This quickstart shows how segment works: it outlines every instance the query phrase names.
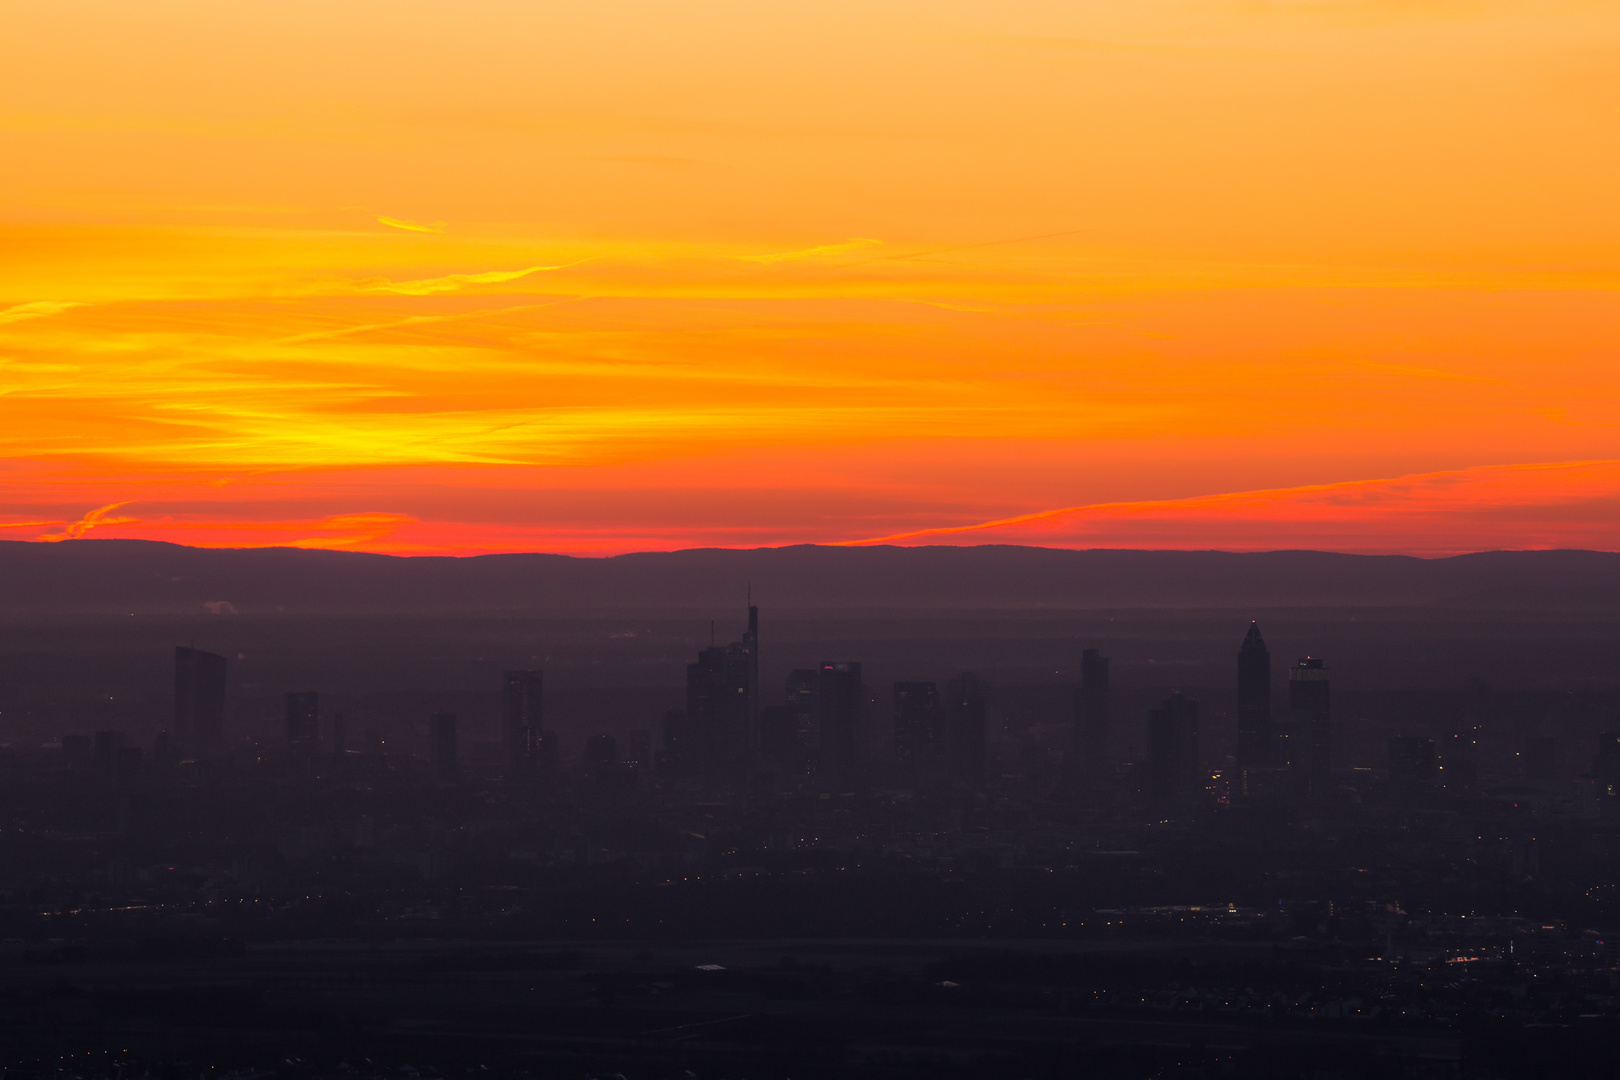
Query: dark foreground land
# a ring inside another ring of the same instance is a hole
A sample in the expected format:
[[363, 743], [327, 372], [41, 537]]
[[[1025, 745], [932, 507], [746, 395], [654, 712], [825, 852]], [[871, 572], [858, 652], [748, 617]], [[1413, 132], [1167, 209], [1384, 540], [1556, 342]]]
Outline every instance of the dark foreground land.
[[[1606, 1074], [1620, 1033], [1616, 1019], [1577, 1015], [1539, 1025], [1503, 1027], [1484, 1007], [1468, 1018], [1409, 1018], [1358, 992], [1357, 965], [1312, 949], [1292, 955], [1271, 943], [1119, 940], [1106, 942], [762, 941], [652, 947], [612, 944], [401, 942], [362, 944], [299, 942], [247, 948], [217, 941], [215, 956], [162, 956], [162, 942], [118, 950], [8, 948], [0, 975], [7, 1076], [230, 1076], [839, 1077], [1332, 1077], [1573, 1076]], [[1338, 986], [1320, 984], [1324, 961], [1339, 972]], [[1489, 997], [1487, 975], [1474, 996]]]
[[[1399, 1077], [1468, 1080], [1609, 1075], [1620, 1048], [1620, 555], [1543, 551], [1424, 561], [1294, 553], [1045, 552], [1027, 549], [699, 552], [596, 561], [543, 556], [420, 561], [316, 552], [199, 552], [155, 544], [0, 545], [0, 1080], [285, 1080], [954, 1078]], [[1260, 696], [1289, 719], [1296, 657], [1325, 658], [1332, 685], [1326, 756], [1240, 769], [1236, 653], [1252, 618], [1263, 626], [1275, 663]], [[759, 611], [759, 742], [679, 741], [704, 699], [700, 651], [739, 636], [750, 583]], [[175, 736], [178, 644], [216, 653], [228, 666], [217, 733], [205, 743]], [[512, 754], [502, 689], [508, 670], [544, 671], [543, 755]], [[795, 713], [801, 675], [831, 659], [863, 663], [851, 692]], [[1113, 661], [1107, 708], [1080, 710], [1083, 648]], [[1152, 735], [1176, 691], [1201, 704], [1196, 727]], [[901, 687], [933, 686], [951, 700], [919, 720], [901, 710]]]

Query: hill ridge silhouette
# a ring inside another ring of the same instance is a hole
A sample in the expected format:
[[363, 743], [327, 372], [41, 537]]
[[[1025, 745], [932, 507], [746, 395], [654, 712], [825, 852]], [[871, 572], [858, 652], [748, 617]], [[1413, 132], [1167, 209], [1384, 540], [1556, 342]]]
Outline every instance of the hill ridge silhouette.
[[1158, 608], [1423, 606], [1445, 604], [1560, 610], [1620, 607], [1620, 553], [1569, 550], [1484, 552], [1440, 558], [1286, 550], [1253, 553], [986, 546], [703, 548], [593, 558], [540, 553], [465, 556], [410, 556], [288, 548], [207, 549], [156, 541], [83, 539], [53, 544], [0, 540], [0, 613], [198, 612], [205, 603], [227, 602], [238, 613], [483, 613], [740, 607], [747, 586], [762, 606], [786, 609]]

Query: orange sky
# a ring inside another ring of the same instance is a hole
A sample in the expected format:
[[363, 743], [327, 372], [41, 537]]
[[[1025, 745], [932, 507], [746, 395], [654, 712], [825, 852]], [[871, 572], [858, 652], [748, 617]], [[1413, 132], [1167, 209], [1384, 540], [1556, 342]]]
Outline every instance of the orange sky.
[[1122, 2], [680, 2], [56, 0], [8, 7], [0, 73], [0, 537], [140, 536], [204, 545], [296, 544], [404, 552], [569, 551], [867, 541], [1445, 552], [1501, 547], [1620, 547], [1620, 5], [1556, 0], [1138, 0]]

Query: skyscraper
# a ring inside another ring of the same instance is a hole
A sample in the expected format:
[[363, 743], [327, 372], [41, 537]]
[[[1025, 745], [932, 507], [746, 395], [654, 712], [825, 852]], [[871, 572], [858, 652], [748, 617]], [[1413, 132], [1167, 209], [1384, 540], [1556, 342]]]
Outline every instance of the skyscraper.
[[661, 726], [662, 743], [657, 762], [658, 774], [662, 779], [690, 778], [695, 770], [686, 714], [683, 710], [673, 709], [665, 711]]
[[598, 733], [587, 738], [583, 751], [584, 764], [591, 775], [600, 777], [612, 770], [617, 762], [617, 741], [611, 733]]
[[1289, 672], [1289, 765], [1310, 787], [1324, 784], [1329, 777], [1331, 762], [1330, 690], [1329, 671], [1321, 658], [1304, 657]]
[[789, 730], [785, 738], [785, 763], [788, 772], [801, 776], [814, 774], [821, 741], [819, 708], [817, 702], [817, 690], [819, 683], [819, 671], [812, 669], [796, 669], [788, 675], [785, 687]]
[[506, 671], [503, 677], [501, 735], [504, 755], [509, 769], [524, 770], [540, 764], [540, 753], [543, 740], [543, 673], [539, 671]]
[[747, 627], [741, 645], [747, 657], [746, 675], [745, 734], [747, 759], [751, 761], [758, 758], [761, 748], [759, 685], [759, 643], [758, 608], [751, 603], [751, 587], [749, 594]]
[[700, 652], [696, 662], [687, 666], [686, 719], [688, 737], [699, 775], [712, 782], [734, 779], [749, 761], [749, 705], [748, 688], [752, 659], [740, 642], [723, 647], [711, 647]]
[[749, 604], [747, 628], [742, 640], [722, 647], [713, 646], [700, 652], [696, 663], [688, 665], [686, 724], [689, 742], [699, 773], [712, 781], [738, 778], [757, 760], [760, 748], [758, 693], [758, 608]]
[[896, 757], [916, 775], [931, 775], [938, 772], [944, 746], [943, 714], [936, 684], [932, 682], [895, 682], [894, 687], [894, 728]]
[[953, 772], [957, 781], [976, 790], [984, 782], [987, 736], [985, 699], [977, 675], [965, 672], [948, 684], [947, 692], [948, 732], [949, 751]]
[[1160, 706], [1149, 712], [1149, 748], [1148, 793], [1153, 801], [1161, 804], [1185, 801], [1196, 796], [1202, 788], [1198, 739], [1198, 701], [1184, 697], [1179, 691], [1171, 694]]
[[866, 709], [860, 662], [824, 661], [818, 668], [817, 700], [821, 738], [818, 767], [824, 777], [842, 790], [855, 784], [860, 764]]
[[1070, 774], [1095, 782], [1106, 778], [1110, 769], [1110, 662], [1097, 648], [1083, 650], [1081, 668], [1081, 682], [1077, 702], [1073, 745], [1077, 760]]
[[302, 753], [311, 754], [316, 750], [319, 732], [319, 695], [313, 692], [288, 692], [285, 698], [285, 732], [288, 745], [294, 750]]
[[1252, 767], [1271, 764], [1274, 752], [1271, 707], [1271, 657], [1256, 623], [1252, 622], [1238, 653], [1238, 683], [1237, 706], [1238, 737], [1236, 763], [1240, 773]]
[[185, 750], [210, 749], [218, 745], [222, 739], [227, 662], [225, 657], [186, 647], [175, 647], [175, 701], [173, 739]]
[[646, 729], [634, 729], [630, 731], [627, 745], [626, 764], [637, 769], [650, 769], [652, 757], [652, 745], [651, 732]]

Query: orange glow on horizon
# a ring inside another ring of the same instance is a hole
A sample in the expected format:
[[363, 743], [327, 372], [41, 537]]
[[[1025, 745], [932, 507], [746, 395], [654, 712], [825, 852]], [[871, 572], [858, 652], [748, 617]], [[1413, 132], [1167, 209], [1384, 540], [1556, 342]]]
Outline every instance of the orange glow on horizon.
[[146, 537], [199, 545], [339, 547], [410, 554], [534, 550], [595, 554], [682, 547], [875, 542], [1452, 552], [1498, 547], [1620, 547], [1620, 96], [1611, 74], [1620, 10], [1594, 3], [1152, 0], [1132, 5], [695, 2], [416, 4], [68, 0], [12, 14], [0, 69], [0, 538]]

